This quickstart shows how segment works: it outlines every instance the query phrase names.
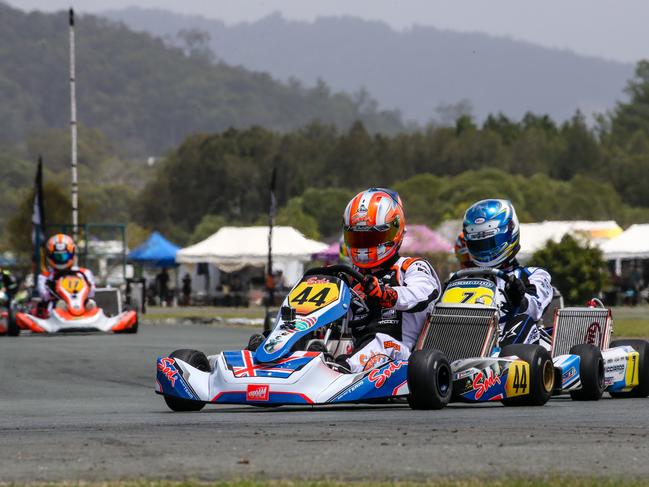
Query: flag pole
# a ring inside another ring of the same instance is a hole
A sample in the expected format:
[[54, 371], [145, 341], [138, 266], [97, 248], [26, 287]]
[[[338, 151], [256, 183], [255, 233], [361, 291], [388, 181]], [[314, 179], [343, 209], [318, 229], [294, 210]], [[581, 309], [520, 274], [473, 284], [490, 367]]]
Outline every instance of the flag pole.
[[70, 80], [70, 96], [71, 118], [70, 122], [71, 138], [71, 191], [72, 213], [72, 231], [74, 240], [78, 240], [78, 185], [77, 162], [77, 134], [76, 89], [75, 40], [75, 27], [74, 11], [71, 7], [69, 13], [69, 36]]
[[276, 284], [273, 277], [272, 272], [273, 267], [272, 262], [272, 243], [273, 229], [276, 210], [276, 197], [275, 193], [276, 181], [276, 167], [274, 167], [272, 172], [270, 186], [270, 193], [268, 217], [268, 225], [269, 229], [268, 238], [268, 257], [267, 268], [266, 285], [268, 292], [268, 297], [266, 303], [266, 318], [264, 321], [264, 327], [265, 331], [270, 331], [270, 324], [268, 318], [270, 307], [274, 304], [275, 288]]

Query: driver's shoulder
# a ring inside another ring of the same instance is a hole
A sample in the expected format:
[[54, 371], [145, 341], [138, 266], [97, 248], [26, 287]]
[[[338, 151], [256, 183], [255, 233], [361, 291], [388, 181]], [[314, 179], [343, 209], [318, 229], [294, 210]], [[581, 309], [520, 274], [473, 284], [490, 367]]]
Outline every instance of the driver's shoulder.
[[404, 275], [410, 272], [422, 272], [429, 275], [435, 275], [435, 272], [431, 264], [426, 260], [422, 258], [418, 257], [401, 257], [397, 260], [396, 264]]

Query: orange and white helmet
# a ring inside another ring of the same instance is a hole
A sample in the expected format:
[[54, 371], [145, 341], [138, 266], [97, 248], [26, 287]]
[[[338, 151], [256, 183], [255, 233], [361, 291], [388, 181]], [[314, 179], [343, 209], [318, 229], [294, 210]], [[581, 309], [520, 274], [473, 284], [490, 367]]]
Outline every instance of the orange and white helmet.
[[76, 246], [72, 238], [64, 234], [56, 234], [49, 239], [46, 244], [46, 255], [49, 266], [58, 270], [65, 270], [70, 268], [73, 266], [76, 252]]
[[405, 231], [405, 218], [402, 202], [398, 194], [392, 190], [381, 188], [371, 188], [358, 194], [348, 203], [343, 216], [343, 232], [345, 245], [352, 263], [359, 268], [373, 268], [387, 261], [397, 253], [402, 243]]
[[465, 268], [472, 267], [472, 262], [468, 250], [463, 231], [458, 236], [455, 242], [454, 249], [455, 255], [461, 268]]

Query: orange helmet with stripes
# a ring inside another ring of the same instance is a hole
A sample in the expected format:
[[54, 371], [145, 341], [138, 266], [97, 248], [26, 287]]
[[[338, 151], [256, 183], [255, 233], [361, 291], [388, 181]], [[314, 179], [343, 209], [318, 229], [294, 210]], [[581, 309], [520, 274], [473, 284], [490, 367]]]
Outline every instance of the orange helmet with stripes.
[[461, 268], [465, 268], [472, 267], [472, 262], [468, 250], [463, 232], [460, 232], [457, 238], [455, 243], [454, 248], [455, 255]]
[[371, 188], [356, 195], [348, 204], [343, 215], [343, 225], [344, 241], [349, 257], [354, 265], [360, 268], [373, 268], [387, 261], [397, 254], [403, 240], [405, 229], [405, 218], [402, 202], [398, 194], [394, 191], [382, 188]]
[[49, 239], [46, 244], [46, 251], [47, 261], [50, 267], [59, 270], [63, 270], [71, 268], [73, 266], [76, 253], [76, 246], [72, 238], [64, 234], [56, 234]]

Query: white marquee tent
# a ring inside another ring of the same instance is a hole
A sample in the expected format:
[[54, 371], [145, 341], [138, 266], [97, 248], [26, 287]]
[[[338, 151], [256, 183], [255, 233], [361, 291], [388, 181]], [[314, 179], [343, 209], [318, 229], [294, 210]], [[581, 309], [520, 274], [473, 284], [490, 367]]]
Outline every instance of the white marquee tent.
[[607, 260], [636, 259], [645, 259], [649, 258], [649, 224], [634, 224], [617, 237], [610, 240], [600, 246]]
[[[239, 270], [248, 265], [260, 267], [266, 265], [268, 252], [268, 236], [269, 228], [265, 226], [255, 226], [251, 227], [224, 227], [211, 236], [201, 242], [178, 251], [176, 261], [180, 264], [210, 263], [226, 272], [233, 272]], [[272, 249], [274, 270], [282, 270], [287, 285], [292, 285], [301, 277], [304, 263], [310, 261], [312, 254], [325, 250], [328, 246], [323, 243], [308, 239], [296, 229], [286, 226], [278, 226], [273, 229]]]
[[544, 247], [547, 241], [559, 242], [566, 234], [588, 241], [594, 245], [601, 246], [611, 239], [623, 233], [622, 228], [614, 221], [545, 221], [538, 223], [527, 223], [521, 224], [521, 249], [519, 253], [521, 260], [530, 259], [534, 252]]

